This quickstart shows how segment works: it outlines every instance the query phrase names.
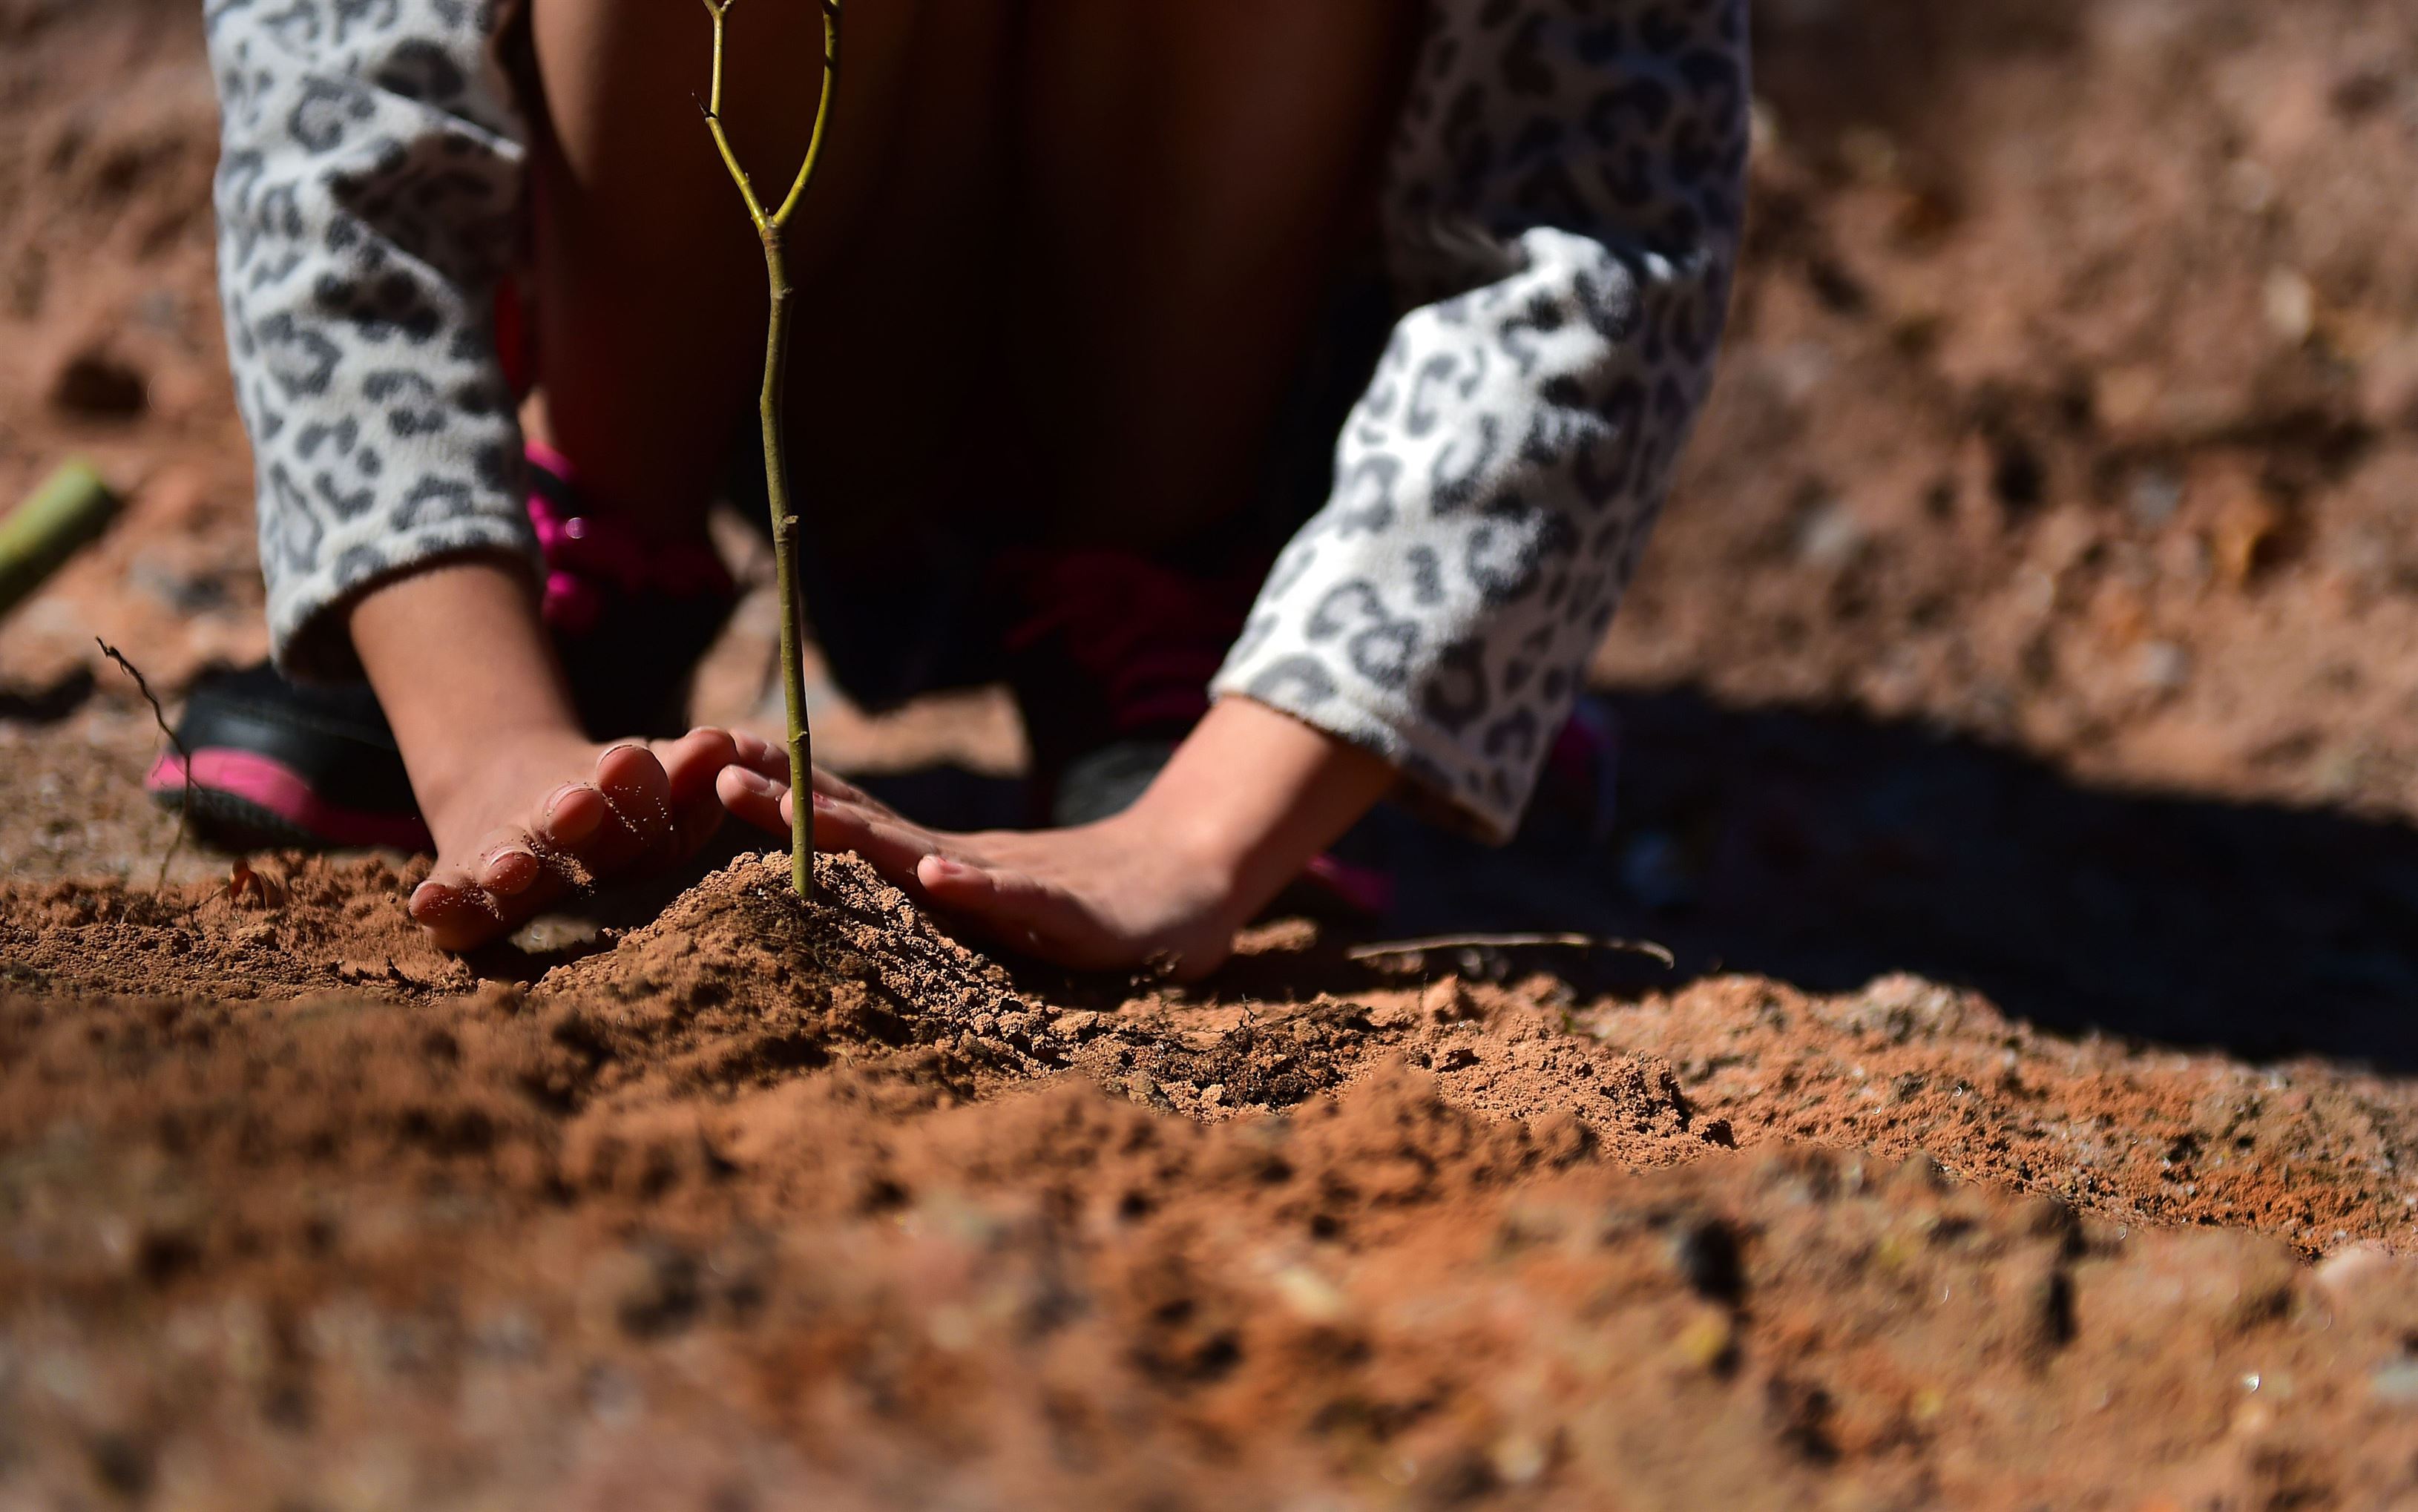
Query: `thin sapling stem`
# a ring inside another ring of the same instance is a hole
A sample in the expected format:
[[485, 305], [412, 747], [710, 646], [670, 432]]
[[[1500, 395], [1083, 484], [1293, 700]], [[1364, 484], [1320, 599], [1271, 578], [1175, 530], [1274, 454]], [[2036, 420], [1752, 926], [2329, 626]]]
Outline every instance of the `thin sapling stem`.
[[777, 208], [768, 210], [734, 150], [721, 118], [727, 16], [736, 0], [702, 0], [712, 20], [712, 65], [710, 95], [702, 109], [713, 142], [756, 228], [764, 250], [770, 296], [765, 367], [759, 410], [781, 615], [780, 663], [786, 706], [792, 797], [792, 868], [794, 888], [803, 900], [814, 897], [814, 853], [812, 834], [812, 744], [803, 680], [799, 555], [803, 548], [801, 522], [790, 498], [784, 434], [786, 371], [793, 291], [786, 264], [785, 233], [811, 181], [822, 148], [837, 84], [840, 34], [838, 0], [820, 0], [824, 32], [822, 84], [808, 150], [790, 188]]

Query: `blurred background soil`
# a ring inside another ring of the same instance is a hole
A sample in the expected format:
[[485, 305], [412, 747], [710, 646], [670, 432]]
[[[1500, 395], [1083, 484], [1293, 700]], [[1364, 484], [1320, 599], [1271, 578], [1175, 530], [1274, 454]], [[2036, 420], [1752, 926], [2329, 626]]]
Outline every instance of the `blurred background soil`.
[[[2367, 0], [1763, 0], [1752, 237], [1720, 386], [1639, 583], [1597, 666], [1624, 744], [1617, 832], [1482, 854], [1381, 819], [1354, 842], [1406, 880], [1392, 935], [1548, 925], [1655, 938], [1677, 969], [1607, 955], [1446, 949], [1354, 961], [1336, 928], [1278, 921], [1201, 989], [1084, 981], [967, 955], [857, 873], [816, 936], [742, 863], [681, 898], [620, 899], [616, 924], [460, 963], [425, 950], [399, 912], [410, 858], [226, 858], [182, 847], [138, 789], [160, 734], [94, 637], [120, 646], [171, 702], [202, 668], [263, 651], [245, 450], [223, 373], [207, 206], [215, 115], [195, 7], [178, 0], [0, 0], [0, 501], [83, 453], [130, 496], [122, 521], [0, 630], [0, 1505], [1706, 1504], [2198, 1507], [2417, 1505], [2418, 1175], [2418, 11]], [[975, 694], [868, 720], [820, 689], [819, 745], [944, 818], [997, 808], [1022, 758], [1003, 701]], [[770, 603], [760, 588], [700, 682], [714, 718], [762, 713]]]

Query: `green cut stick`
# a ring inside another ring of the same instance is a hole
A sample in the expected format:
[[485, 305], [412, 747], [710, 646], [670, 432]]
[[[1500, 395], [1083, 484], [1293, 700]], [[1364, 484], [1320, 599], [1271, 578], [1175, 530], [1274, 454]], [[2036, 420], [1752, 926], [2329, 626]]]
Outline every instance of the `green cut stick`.
[[791, 845], [793, 887], [800, 899], [814, 899], [811, 731], [803, 681], [800, 612], [803, 521], [791, 502], [785, 440], [785, 390], [793, 288], [789, 281], [784, 240], [786, 232], [813, 178], [824, 145], [837, 87], [840, 42], [840, 0], [820, 0], [824, 29], [822, 85], [808, 147], [787, 196], [776, 208], [768, 208], [737, 156], [721, 117], [727, 18], [734, 0], [703, 0], [712, 23], [712, 66], [710, 99], [698, 102], [713, 142], [758, 234], [767, 265], [770, 309], [766, 358], [759, 412], [781, 613], [780, 659], [788, 722], [788, 749], [794, 793]]
[[57, 469], [31, 496], [0, 521], [0, 615], [6, 615], [42, 586], [77, 550], [101, 535], [118, 512], [119, 498], [88, 463], [73, 459]]

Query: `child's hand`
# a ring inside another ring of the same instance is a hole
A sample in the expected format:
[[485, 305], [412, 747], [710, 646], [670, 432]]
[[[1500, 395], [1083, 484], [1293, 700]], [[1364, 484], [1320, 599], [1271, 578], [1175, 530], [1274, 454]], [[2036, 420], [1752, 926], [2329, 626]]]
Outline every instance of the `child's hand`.
[[[1185, 979], [1204, 975], [1225, 960], [1239, 924], [1233, 881], [1211, 857], [1189, 854], [1182, 841], [1133, 813], [1078, 829], [964, 834], [933, 831], [914, 823], [819, 768], [815, 773], [814, 832], [818, 849], [854, 851], [908, 893], [1012, 949], [1080, 970], [1119, 970], [1164, 959]], [[717, 786], [731, 814], [787, 836], [793, 802], [784, 752], [742, 734], [741, 764], [726, 770]]]
[[450, 785], [424, 805], [440, 850], [436, 866], [409, 898], [409, 911], [443, 950], [466, 950], [509, 933], [574, 886], [669, 865], [694, 852], [716, 829], [725, 813], [715, 795], [715, 776], [737, 756], [732, 736], [718, 729], [699, 728], [675, 741], [598, 746], [577, 740], [517, 739], [495, 750], [470, 779]]
[[[920, 827], [827, 772], [813, 773], [817, 848], [855, 850], [897, 885], [1009, 946], [1079, 970], [1112, 970], [1167, 962], [1182, 979], [1204, 976], [1228, 958], [1235, 932], [1392, 785], [1393, 771], [1380, 759], [1248, 699], [1228, 698], [1212, 710], [1139, 802], [1110, 820], [1066, 830], [953, 834]], [[738, 763], [722, 773], [717, 789], [731, 812], [770, 831], [788, 835], [792, 803], [786, 752], [741, 734]]]
[[390, 724], [439, 854], [436, 868], [409, 899], [409, 911], [442, 949], [465, 950], [510, 933], [571, 887], [666, 866], [696, 851], [725, 816], [714, 790], [716, 775], [737, 756], [733, 738], [719, 729], [699, 728], [675, 741], [599, 745], [584, 738], [525, 573], [502, 562], [474, 557], [406, 574], [367, 593], [349, 613], [351, 637]]

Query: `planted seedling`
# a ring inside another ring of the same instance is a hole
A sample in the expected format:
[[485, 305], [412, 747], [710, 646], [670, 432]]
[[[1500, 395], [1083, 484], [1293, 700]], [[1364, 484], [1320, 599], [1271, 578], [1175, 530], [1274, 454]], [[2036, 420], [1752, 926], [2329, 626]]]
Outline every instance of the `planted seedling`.
[[802, 673], [799, 554], [802, 549], [802, 525], [790, 500], [784, 440], [784, 394], [792, 291], [786, 260], [785, 233], [812, 180], [823, 145], [836, 87], [840, 38], [838, 0], [821, 0], [825, 49], [819, 100], [806, 155], [788, 191], [777, 207], [768, 209], [735, 153], [721, 118], [727, 19], [737, 0], [702, 0], [712, 20], [712, 63], [710, 97], [703, 104], [705, 119], [725, 165], [741, 194], [764, 250], [770, 293], [766, 357], [759, 412], [781, 615], [780, 653], [793, 798], [791, 840], [793, 883], [801, 899], [814, 897], [811, 786], [812, 748]]

